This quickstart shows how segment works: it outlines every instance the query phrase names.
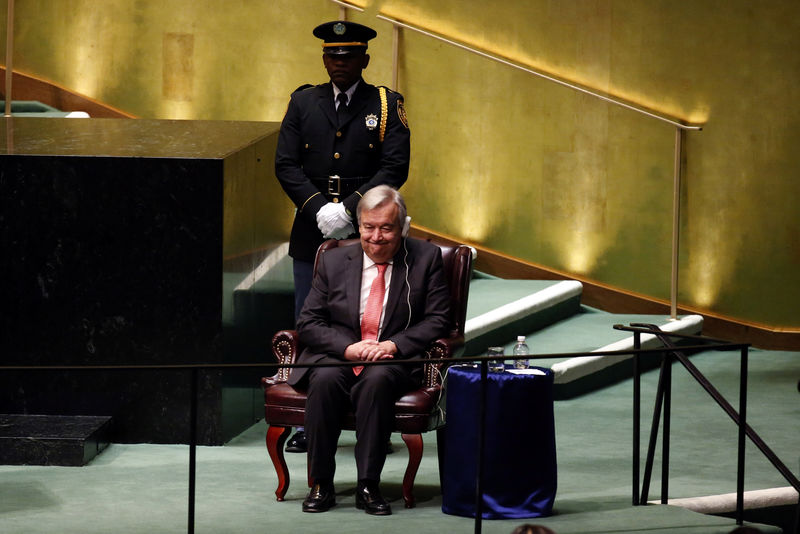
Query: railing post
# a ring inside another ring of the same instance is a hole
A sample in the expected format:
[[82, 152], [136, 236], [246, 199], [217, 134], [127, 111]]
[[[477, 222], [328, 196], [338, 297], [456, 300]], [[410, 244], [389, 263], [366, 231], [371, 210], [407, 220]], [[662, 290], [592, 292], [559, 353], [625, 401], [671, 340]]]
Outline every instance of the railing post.
[[13, 98], [12, 91], [13, 70], [14, 18], [14, 0], [7, 0], [7, 25], [6, 30], [7, 34], [6, 45], [5, 84], [5, 109], [4, 113], [5, 117], [11, 117], [11, 106]]
[[663, 402], [665, 397], [664, 390], [665, 392], [667, 356], [666, 353], [662, 353], [662, 358], [657, 387], [651, 425], [648, 446], [641, 491], [640, 503], [646, 504], [648, 499], [651, 478], [654, 464], [655, 454], [657, 443], [658, 429], [663, 408]]
[[393, 38], [392, 61], [392, 89], [398, 92], [398, 87], [399, 77], [398, 73], [399, 67], [399, 43], [401, 27], [393, 23]]
[[668, 504], [669, 484], [669, 463], [670, 441], [671, 413], [671, 394], [672, 372], [672, 353], [665, 353], [665, 385], [663, 393], [664, 397], [663, 405], [662, 442], [661, 504]]
[[640, 353], [638, 352], [641, 348], [641, 336], [639, 332], [634, 332], [634, 344], [633, 346], [635, 351], [633, 359], [633, 436], [632, 451], [632, 487], [633, 491], [632, 496], [632, 502], [633, 506], [639, 505], [639, 483], [640, 461], [640, 424], [641, 409], [640, 405], [641, 399]]
[[190, 402], [190, 444], [189, 469], [188, 522], [187, 533], [194, 534], [195, 516], [195, 499], [196, 477], [196, 457], [197, 435], [198, 403], [198, 370], [196, 367], [191, 369], [190, 380], [190, 392], [191, 397]]
[[486, 403], [488, 384], [488, 360], [481, 360], [481, 380], [480, 397], [478, 429], [479, 433], [479, 437], [477, 454], [478, 458], [476, 488], [475, 519], [474, 534], [480, 534], [482, 526], [483, 492], [482, 485], [484, 462], [486, 407]]
[[743, 521], [743, 513], [744, 505], [743, 501], [745, 470], [745, 447], [746, 443], [745, 438], [747, 425], [746, 420], [747, 388], [748, 362], [748, 349], [745, 345], [741, 350], [740, 377], [739, 406], [738, 437], [737, 488], [736, 507], [736, 521], [738, 525], [742, 525]]
[[671, 282], [670, 299], [670, 315], [672, 319], [677, 319], [677, 305], [679, 270], [679, 252], [680, 230], [680, 200], [682, 175], [682, 171], [684, 131], [681, 127], [676, 127], [675, 132], [674, 167], [673, 190], [673, 217], [672, 240]]

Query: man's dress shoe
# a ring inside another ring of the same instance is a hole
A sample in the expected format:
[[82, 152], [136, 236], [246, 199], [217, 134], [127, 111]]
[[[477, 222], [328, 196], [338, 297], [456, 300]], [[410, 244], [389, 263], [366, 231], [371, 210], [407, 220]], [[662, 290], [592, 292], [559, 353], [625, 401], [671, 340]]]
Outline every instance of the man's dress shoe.
[[359, 484], [356, 493], [356, 505], [357, 509], [364, 509], [368, 514], [375, 515], [391, 515], [391, 508], [387, 501], [382, 497], [377, 484], [371, 484], [363, 485]]
[[298, 431], [288, 440], [285, 448], [286, 452], [301, 453], [307, 452], [307, 442], [306, 437], [304, 431]]
[[333, 484], [323, 485], [315, 483], [302, 505], [302, 511], [313, 513], [327, 511], [335, 505], [335, 492]]

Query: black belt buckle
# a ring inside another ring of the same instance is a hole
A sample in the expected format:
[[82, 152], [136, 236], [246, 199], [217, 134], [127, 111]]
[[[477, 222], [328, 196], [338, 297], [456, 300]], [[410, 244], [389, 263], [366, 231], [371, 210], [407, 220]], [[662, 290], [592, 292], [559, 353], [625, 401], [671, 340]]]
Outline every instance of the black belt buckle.
[[328, 194], [334, 197], [332, 202], [337, 202], [340, 200], [336, 197], [339, 197], [341, 193], [341, 178], [337, 175], [333, 175], [328, 177]]

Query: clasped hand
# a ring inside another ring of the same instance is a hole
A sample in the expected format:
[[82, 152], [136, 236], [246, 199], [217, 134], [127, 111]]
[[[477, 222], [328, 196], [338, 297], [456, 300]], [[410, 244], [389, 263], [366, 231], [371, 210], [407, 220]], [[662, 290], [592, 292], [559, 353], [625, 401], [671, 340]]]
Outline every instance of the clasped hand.
[[388, 359], [393, 359], [396, 348], [395, 344], [391, 341], [363, 340], [352, 344], [347, 347], [344, 352], [345, 359], [352, 361], [374, 361]]
[[321, 207], [316, 216], [317, 224], [324, 238], [345, 239], [354, 232], [352, 222], [352, 218], [347, 213], [343, 204], [330, 202]]

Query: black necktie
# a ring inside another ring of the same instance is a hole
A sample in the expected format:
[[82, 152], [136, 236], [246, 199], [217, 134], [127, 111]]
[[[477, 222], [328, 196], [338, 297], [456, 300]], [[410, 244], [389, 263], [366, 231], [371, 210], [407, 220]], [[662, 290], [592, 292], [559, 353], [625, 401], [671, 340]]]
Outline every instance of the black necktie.
[[337, 97], [338, 106], [337, 107], [337, 114], [340, 124], [342, 124], [347, 114], [347, 95], [344, 93], [339, 93]]

